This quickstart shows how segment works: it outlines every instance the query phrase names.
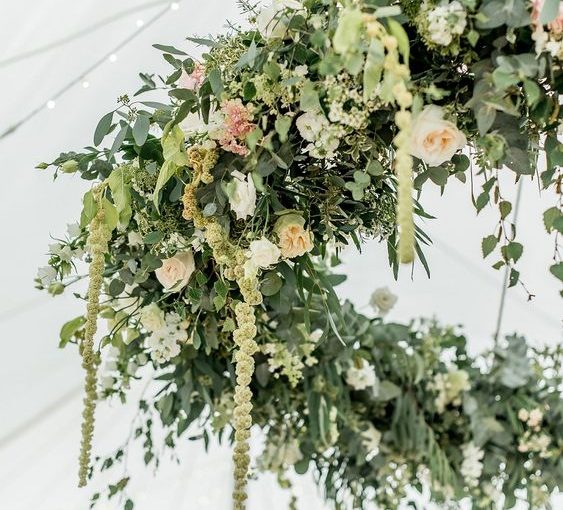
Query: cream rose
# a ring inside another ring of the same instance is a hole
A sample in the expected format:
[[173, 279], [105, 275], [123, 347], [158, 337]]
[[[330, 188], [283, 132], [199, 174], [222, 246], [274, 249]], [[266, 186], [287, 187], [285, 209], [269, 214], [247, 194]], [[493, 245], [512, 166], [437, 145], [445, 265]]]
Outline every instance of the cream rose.
[[370, 299], [370, 304], [374, 310], [382, 315], [386, 315], [394, 306], [399, 298], [390, 291], [388, 287], [383, 287], [375, 290], [372, 295]]
[[235, 169], [231, 174], [234, 179], [227, 186], [227, 193], [230, 206], [238, 219], [245, 219], [249, 216], [253, 216], [256, 205], [256, 189], [250, 173], [246, 176]]
[[414, 120], [412, 127], [410, 140], [411, 148], [410, 152], [414, 156], [422, 160], [430, 166], [437, 166], [445, 162], [450, 160], [455, 153], [466, 145], [467, 141], [465, 135], [457, 128], [455, 124], [443, 118], [444, 114], [442, 108], [435, 105], [428, 105], [418, 115]]
[[185, 251], [177, 254], [170, 258], [163, 260], [163, 264], [160, 268], [156, 269], [155, 274], [158, 280], [167, 291], [177, 292], [186, 286], [195, 269], [195, 263], [192, 251]]
[[278, 219], [274, 227], [274, 231], [278, 236], [281, 253], [284, 258], [295, 258], [313, 250], [312, 233], [304, 228], [305, 221], [303, 217], [297, 214], [287, 214]]

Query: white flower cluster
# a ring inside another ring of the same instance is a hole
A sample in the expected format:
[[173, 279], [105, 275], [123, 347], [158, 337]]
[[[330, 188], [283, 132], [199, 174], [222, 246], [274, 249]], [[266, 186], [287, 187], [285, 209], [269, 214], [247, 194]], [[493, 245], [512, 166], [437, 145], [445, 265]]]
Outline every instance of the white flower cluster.
[[305, 151], [313, 157], [318, 159], [329, 158], [333, 156], [339, 145], [339, 129], [334, 127], [322, 113], [306, 112], [296, 119], [296, 125], [303, 139], [310, 143], [305, 147]]
[[443, 413], [447, 405], [452, 404], [455, 406], [461, 405], [461, 393], [470, 390], [471, 386], [469, 380], [469, 376], [466, 371], [455, 368], [451, 368], [447, 373], [440, 373], [436, 374], [432, 383], [428, 387], [438, 392], [435, 402], [438, 413]]
[[379, 380], [375, 372], [375, 368], [364, 359], [361, 359], [360, 366], [353, 366], [348, 369], [346, 373], [346, 380], [347, 384], [356, 390], [363, 390], [369, 387], [373, 387], [377, 390]]
[[540, 457], [544, 458], [549, 456], [548, 448], [551, 443], [551, 439], [550, 436], [544, 433], [539, 433], [541, 429], [543, 418], [543, 412], [538, 408], [533, 409], [530, 411], [522, 407], [519, 411], [518, 416], [519, 420], [525, 423], [529, 428], [519, 440], [518, 451], [522, 453], [531, 452], [536, 452], [540, 454]]
[[383, 287], [375, 290], [372, 294], [370, 298], [370, 304], [374, 311], [380, 315], [385, 316], [393, 308], [399, 298], [391, 292], [388, 287]]
[[484, 451], [476, 446], [475, 446], [473, 442], [469, 442], [462, 447], [463, 459], [460, 470], [462, 476], [467, 484], [471, 487], [476, 487], [483, 470], [483, 463], [481, 462], [484, 456]]
[[296, 386], [299, 381], [302, 377], [302, 372], [305, 367], [311, 367], [318, 363], [318, 359], [312, 355], [322, 334], [322, 330], [314, 330], [305, 341], [299, 342], [295, 348], [290, 352], [286, 343], [282, 342], [270, 342], [261, 346], [261, 351], [268, 356], [268, 368], [275, 378], [279, 378], [282, 375], [286, 376], [292, 386]]
[[168, 361], [180, 353], [180, 343], [186, 343], [188, 339], [187, 328], [188, 324], [186, 320], [182, 320], [179, 314], [171, 312], [165, 314], [154, 302], [141, 310], [141, 314], [140, 321], [142, 325], [150, 334], [147, 339], [147, 345], [151, 352], [151, 358], [158, 363], [163, 363]]
[[361, 433], [362, 441], [362, 445], [366, 448], [367, 452], [366, 459], [368, 462], [379, 453], [379, 448], [381, 441], [382, 436], [381, 432], [374, 427], [372, 423], [368, 423], [366, 429]]
[[455, 37], [462, 34], [467, 24], [467, 15], [465, 10], [461, 3], [456, 0], [450, 3], [442, 3], [432, 9], [428, 10], [426, 15], [428, 23], [428, 37], [434, 43], [441, 46], [449, 46]]

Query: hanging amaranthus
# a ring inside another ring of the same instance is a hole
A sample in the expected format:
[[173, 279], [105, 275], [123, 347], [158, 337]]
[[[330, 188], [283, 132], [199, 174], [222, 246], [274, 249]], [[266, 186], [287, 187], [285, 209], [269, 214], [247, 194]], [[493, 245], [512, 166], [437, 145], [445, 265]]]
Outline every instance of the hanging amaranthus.
[[[397, 224], [399, 228], [398, 259], [403, 263], [411, 263], [414, 259], [415, 233], [413, 215], [413, 189], [412, 158], [410, 154], [411, 114], [409, 110], [414, 99], [408, 89], [408, 85], [410, 78], [410, 71], [408, 65], [408, 37], [406, 47], [399, 48], [399, 39], [403, 30], [397, 22], [389, 20], [390, 30], [397, 32], [397, 36], [389, 34], [381, 23], [368, 13], [365, 17], [367, 36], [379, 40], [385, 49], [385, 56], [383, 62], [384, 77], [381, 95], [385, 101], [396, 103], [400, 109], [395, 115], [395, 122], [398, 128], [398, 132], [394, 139], [395, 149], [395, 170], [398, 182], [397, 215]], [[405, 63], [401, 64], [399, 58], [400, 51], [402, 52]]]
[[98, 361], [98, 357], [94, 350], [94, 339], [97, 329], [97, 318], [99, 310], [99, 298], [103, 280], [104, 262], [104, 255], [107, 251], [110, 234], [105, 222], [104, 211], [102, 203], [103, 186], [99, 186], [93, 190], [94, 199], [98, 206], [97, 212], [90, 225], [90, 233], [88, 241], [91, 254], [91, 262], [89, 268], [89, 284], [87, 298], [87, 311], [84, 338], [80, 346], [80, 350], [82, 357], [82, 365], [85, 371], [85, 382], [84, 387], [85, 391], [82, 427], [81, 432], [82, 436], [79, 463], [79, 487], [85, 486], [87, 482], [94, 425], [94, 416], [97, 397], [96, 386], [96, 372]]
[[214, 151], [199, 148], [195, 150], [188, 150], [188, 157], [194, 172], [192, 181], [186, 185], [183, 198], [183, 217], [194, 222], [195, 227], [204, 229], [206, 241], [212, 250], [215, 261], [222, 266], [227, 279], [236, 281], [243, 298], [235, 307], [235, 312], [237, 327], [233, 333], [233, 339], [237, 348], [234, 358], [236, 365], [236, 385], [234, 398], [235, 402], [233, 426], [235, 430], [235, 443], [233, 455], [234, 465], [234, 486], [233, 497], [235, 510], [244, 510], [247, 497], [246, 488], [250, 462], [249, 447], [250, 429], [252, 425], [251, 409], [252, 392], [249, 388], [254, 371], [254, 363], [253, 354], [257, 351], [255, 317], [252, 307], [262, 303], [262, 295], [259, 290], [259, 284], [256, 277], [246, 277], [244, 269], [246, 256], [243, 250], [231, 242], [221, 225], [214, 219], [204, 217], [197, 204], [196, 191], [200, 181], [211, 182], [210, 170], [215, 163]]

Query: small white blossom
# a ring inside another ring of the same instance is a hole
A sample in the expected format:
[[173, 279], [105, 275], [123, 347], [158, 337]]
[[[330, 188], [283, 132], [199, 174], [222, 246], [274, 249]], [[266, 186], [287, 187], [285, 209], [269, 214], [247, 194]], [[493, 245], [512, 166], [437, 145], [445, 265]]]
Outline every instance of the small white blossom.
[[478, 485], [478, 481], [482, 473], [483, 468], [483, 464], [481, 461], [484, 456], [484, 451], [481, 449], [475, 446], [473, 442], [470, 442], [462, 447], [463, 459], [460, 470], [462, 476], [467, 484], [471, 487], [475, 487]]
[[356, 390], [363, 390], [369, 387], [372, 387], [377, 385], [379, 381], [375, 372], [375, 368], [370, 364], [366, 360], [362, 359], [360, 368], [353, 366], [346, 371], [346, 380], [347, 384]]
[[67, 233], [70, 238], [75, 238], [80, 236], [81, 232], [81, 228], [79, 224], [77, 223], [73, 223], [71, 224], [67, 224]]
[[461, 35], [466, 27], [467, 21], [466, 22], [467, 15], [463, 6], [456, 0], [450, 3], [441, 4], [430, 10], [427, 14], [429, 38], [432, 42], [441, 46], [446, 46], [450, 45], [453, 39], [454, 35]]
[[41, 282], [42, 286], [47, 286], [55, 280], [57, 276], [57, 271], [53, 267], [49, 266], [45, 266], [38, 269], [37, 276]]
[[127, 235], [128, 241], [128, 245], [132, 247], [136, 247], [143, 246], [143, 239], [139, 232], [135, 231], [129, 231]]
[[366, 448], [367, 452], [366, 457], [368, 461], [379, 453], [379, 448], [381, 441], [382, 436], [381, 432], [374, 427], [371, 423], [367, 423], [367, 429], [361, 433], [362, 441], [362, 445]]

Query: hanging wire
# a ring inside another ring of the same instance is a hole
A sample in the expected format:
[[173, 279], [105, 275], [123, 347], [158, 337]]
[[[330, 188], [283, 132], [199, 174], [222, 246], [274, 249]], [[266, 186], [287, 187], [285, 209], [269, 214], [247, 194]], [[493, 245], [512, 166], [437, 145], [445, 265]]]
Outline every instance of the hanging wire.
[[153, 0], [131, 8], [123, 10], [101, 20], [74, 33], [40, 47], [20, 53], [4, 59], [0, 61], [0, 69], [19, 62], [39, 55], [75, 41], [108, 25], [118, 20], [135, 13], [139, 12], [164, 4], [170, 4], [170, 0]]
[[[505, 307], [506, 296], [508, 285], [510, 272], [510, 268], [508, 264], [506, 264], [503, 278], [499, 308], [494, 336], [494, 342], [495, 346], [498, 344], [498, 340], [501, 330]], [[516, 227], [520, 205], [521, 199], [523, 179], [520, 179], [517, 189], [513, 220], [514, 227]]]
[[50, 103], [54, 106], [56, 100], [62, 96], [74, 86], [83, 80], [84, 77], [94, 71], [109, 59], [113, 55], [121, 50], [141, 33], [155, 23], [170, 11], [172, 6], [177, 6], [181, 0], [175, 2], [167, 2], [167, 6], [161, 10], [140, 27], [124, 39], [113, 48], [97, 60], [77, 76], [66, 84], [51, 96], [48, 103], [44, 102], [32, 110], [16, 122], [0, 133], [0, 141], [2, 141], [32, 119], [44, 109], [46, 104]]

